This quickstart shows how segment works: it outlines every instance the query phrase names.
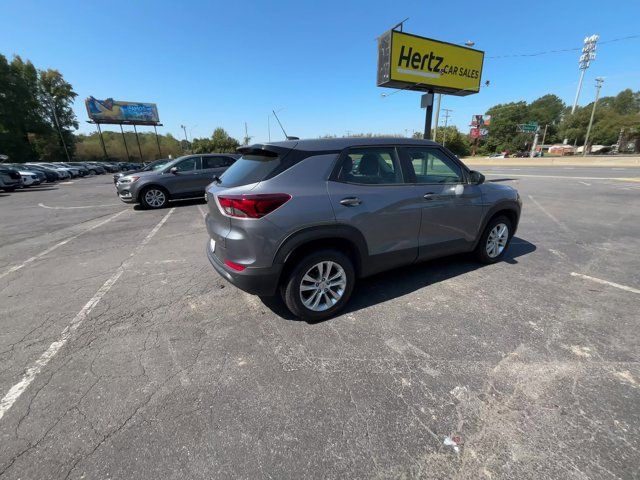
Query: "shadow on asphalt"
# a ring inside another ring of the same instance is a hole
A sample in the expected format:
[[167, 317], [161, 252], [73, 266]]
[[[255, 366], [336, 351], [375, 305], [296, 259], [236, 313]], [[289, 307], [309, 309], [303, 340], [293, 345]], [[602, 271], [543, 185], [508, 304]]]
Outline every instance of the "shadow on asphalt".
[[31, 187], [20, 188], [15, 190], [14, 193], [22, 192], [35, 191], [45, 191], [58, 190], [58, 187], [50, 186], [29, 186]]
[[[206, 205], [204, 198], [196, 198], [194, 199], [176, 200], [170, 201], [168, 205], [164, 208], [166, 209], [175, 207], [178, 208], [191, 206], [196, 205]], [[148, 210], [143, 207], [139, 204], [135, 204], [133, 208], [138, 211], [143, 211]]]
[[[340, 314], [353, 312], [406, 295], [424, 287], [486, 267], [473, 259], [470, 254], [461, 254], [404, 267], [381, 273], [374, 276], [359, 280], [355, 290], [349, 302]], [[512, 265], [517, 265], [519, 257], [530, 254], [536, 250], [535, 245], [518, 237], [514, 237], [502, 262]], [[297, 320], [289, 311], [279, 296], [273, 297], [261, 297], [262, 303], [274, 313], [288, 320]], [[307, 323], [321, 323], [332, 318], [316, 322], [307, 321]]]

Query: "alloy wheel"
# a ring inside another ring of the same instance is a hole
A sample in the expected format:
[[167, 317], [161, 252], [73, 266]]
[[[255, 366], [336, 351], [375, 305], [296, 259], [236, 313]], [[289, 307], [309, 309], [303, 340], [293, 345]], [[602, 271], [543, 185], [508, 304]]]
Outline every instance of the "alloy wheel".
[[331, 261], [323, 261], [313, 266], [306, 272], [301, 281], [299, 288], [300, 299], [304, 306], [310, 310], [318, 312], [327, 310], [337, 304], [344, 294], [347, 283], [347, 279], [345, 271], [338, 263]]
[[156, 208], [160, 207], [164, 205], [166, 201], [166, 196], [164, 192], [160, 190], [156, 189], [149, 189], [145, 194], [145, 200], [148, 205], [152, 207]]
[[493, 227], [488, 236], [486, 245], [485, 247], [487, 255], [491, 258], [497, 258], [504, 250], [508, 241], [509, 231], [507, 225], [503, 223], [499, 223]]

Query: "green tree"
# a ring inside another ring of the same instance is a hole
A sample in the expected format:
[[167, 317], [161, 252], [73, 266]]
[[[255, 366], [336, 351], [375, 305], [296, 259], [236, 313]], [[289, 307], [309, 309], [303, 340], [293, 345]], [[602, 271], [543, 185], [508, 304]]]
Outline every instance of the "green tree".
[[438, 128], [435, 140], [436, 141], [441, 144], [444, 142], [445, 146], [455, 154], [460, 157], [469, 155], [471, 151], [471, 148], [468, 136], [462, 133], [454, 126], [447, 126]]
[[491, 122], [488, 128], [489, 134], [487, 140], [485, 141], [486, 149], [491, 152], [502, 151], [515, 151], [525, 148], [528, 141], [530, 141], [531, 135], [523, 134], [517, 132], [517, 125], [529, 122], [529, 110], [526, 102], [520, 101], [496, 105], [487, 110], [486, 114], [491, 115]]
[[36, 139], [36, 150], [43, 160], [52, 160], [66, 158], [62, 142], [60, 138], [61, 133], [70, 156], [74, 156], [75, 148], [75, 137], [72, 130], [78, 130], [78, 122], [71, 106], [77, 96], [70, 83], [66, 82], [60, 72], [52, 69], [39, 72], [40, 104], [44, 106], [45, 115], [50, 131], [45, 133], [41, 139]]

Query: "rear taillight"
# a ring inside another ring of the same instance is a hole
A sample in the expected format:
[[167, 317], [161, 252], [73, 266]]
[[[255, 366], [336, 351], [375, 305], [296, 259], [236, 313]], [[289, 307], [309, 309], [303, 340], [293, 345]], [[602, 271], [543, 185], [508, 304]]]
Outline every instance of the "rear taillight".
[[229, 260], [226, 260], [224, 263], [230, 268], [236, 271], [243, 271], [246, 267], [243, 265], [233, 262]]
[[274, 194], [258, 194], [236, 195], [218, 195], [217, 200], [223, 213], [232, 217], [257, 219], [261, 218], [277, 209], [292, 198], [291, 195], [280, 193]]

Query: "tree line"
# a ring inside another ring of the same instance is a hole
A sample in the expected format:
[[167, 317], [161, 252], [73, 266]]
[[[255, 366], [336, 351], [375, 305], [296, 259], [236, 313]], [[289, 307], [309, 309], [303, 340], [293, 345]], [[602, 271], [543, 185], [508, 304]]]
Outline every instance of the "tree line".
[[[63, 144], [63, 139], [72, 157], [75, 150], [75, 137], [72, 130], [79, 127], [72, 107], [76, 95], [70, 83], [66, 82], [60, 72], [53, 69], [39, 70], [29, 61], [25, 61], [17, 55], [9, 62], [6, 57], [0, 54], [0, 154], [8, 155], [12, 161], [22, 162], [39, 159], [45, 161], [66, 160]], [[62, 140], [56, 126], [56, 120], [60, 126]]]
[[[16, 55], [10, 62], [0, 53], [0, 154], [8, 155], [13, 162], [38, 161], [66, 161], [65, 145], [71, 158], [79, 160], [96, 160], [104, 158], [104, 151], [98, 134], [73, 134], [79, 125], [71, 106], [78, 94], [56, 69], [39, 70], [30, 62]], [[492, 117], [487, 136], [475, 145], [479, 154], [507, 151], [529, 150], [534, 135], [517, 132], [517, 125], [534, 122], [546, 129], [545, 144], [561, 143], [566, 138], [570, 144], [583, 145], [593, 103], [580, 107], [572, 114], [570, 107], [554, 94], [547, 94], [531, 102], [519, 101], [494, 105], [485, 112]], [[108, 158], [119, 161], [175, 157], [185, 153], [233, 152], [241, 143], [218, 126], [210, 137], [196, 138], [191, 141], [179, 140], [170, 134], [159, 135], [160, 153], [153, 133], [139, 133], [140, 149], [133, 131], [125, 133], [124, 140], [119, 132], [104, 132], [103, 136]], [[613, 96], [601, 98], [598, 103], [589, 144], [613, 145], [621, 138], [626, 142], [635, 142], [635, 150], [640, 149], [640, 92], [626, 89]], [[473, 140], [454, 126], [438, 127], [435, 141], [443, 143], [460, 157], [471, 154]], [[373, 137], [379, 134], [363, 133], [351, 136]], [[413, 137], [421, 138], [421, 132], [414, 132]]]

